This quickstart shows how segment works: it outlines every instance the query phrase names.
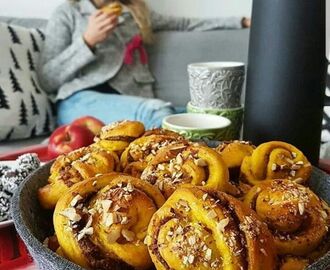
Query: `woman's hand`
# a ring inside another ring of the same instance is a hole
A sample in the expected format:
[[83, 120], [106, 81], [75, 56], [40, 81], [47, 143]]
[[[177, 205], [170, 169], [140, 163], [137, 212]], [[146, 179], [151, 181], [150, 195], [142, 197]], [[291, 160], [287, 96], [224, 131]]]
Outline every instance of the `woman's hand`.
[[89, 19], [87, 28], [83, 36], [84, 39], [86, 43], [90, 48], [94, 48], [97, 44], [101, 43], [107, 39], [109, 35], [113, 32], [118, 23], [118, 17], [115, 15], [111, 14], [107, 14], [101, 11], [102, 10], [98, 10], [92, 14]]
[[250, 28], [251, 26], [251, 19], [249, 18], [243, 17], [241, 21], [241, 24], [243, 28]]

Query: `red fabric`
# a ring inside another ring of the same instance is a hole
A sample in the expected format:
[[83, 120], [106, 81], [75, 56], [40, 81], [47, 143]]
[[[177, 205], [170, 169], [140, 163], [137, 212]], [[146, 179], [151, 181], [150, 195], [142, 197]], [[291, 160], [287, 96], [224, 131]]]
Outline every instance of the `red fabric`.
[[13, 226], [11, 226], [0, 230], [0, 270], [7, 270], [30, 269], [36, 269], [34, 266], [33, 261], [29, 255], [27, 250], [24, 244], [17, 234]]
[[43, 162], [46, 162], [52, 159], [48, 155], [48, 146], [46, 145], [35, 145], [27, 147], [17, 150], [15, 150], [3, 153], [0, 153], [0, 161], [9, 160], [15, 160], [21, 155], [28, 153], [34, 153], [38, 154], [39, 159]]
[[125, 52], [124, 55], [124, 63], [128, 65], [132, 65], [134, 62], [134, 55], [135, 51], [138, 51], [140, 55], [140, 60], [142, 64], [147, 64], [148, 62], [148, 58], [147, 53], [143, 45], [143, 41], [141, 36], [139, 35], [137, 35], [132, 38], [132, 39], [126, 46]]

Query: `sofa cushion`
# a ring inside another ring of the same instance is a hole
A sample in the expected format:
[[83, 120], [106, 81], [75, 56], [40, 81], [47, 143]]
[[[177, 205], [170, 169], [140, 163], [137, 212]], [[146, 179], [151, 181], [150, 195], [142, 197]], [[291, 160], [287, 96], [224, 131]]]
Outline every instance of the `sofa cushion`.
[[0, 23], [0, 54], [1, 56], [0, 67], [0, 141], [3, 140], [29, 138], [34, 136], [48, 134], [55, 126], [55, 121], [51, 104], [46, 95], [39, 86], [35, 70], [36, 65], [43, 41], [43, 35], [36, 29], [29, 29], [11, 25], [4, 23]]
[[36, 18], [20, 18], [12, 17], [0, 16], [0, 21], [8, 24], [20, 26], [27, 28], [37, 28], [42, 30], [46, 27], [47, 23], [47, 21], [46, 19]]
[[321, 141], [324, 142], [330, 142], [330, 102], [328, 101], [330, 98], [330, 66], [329, 66], [326, 78], [326, 90], [327, 102], [325, 107], [324, 108], [324, 112], [322, 130], [322, 134]]

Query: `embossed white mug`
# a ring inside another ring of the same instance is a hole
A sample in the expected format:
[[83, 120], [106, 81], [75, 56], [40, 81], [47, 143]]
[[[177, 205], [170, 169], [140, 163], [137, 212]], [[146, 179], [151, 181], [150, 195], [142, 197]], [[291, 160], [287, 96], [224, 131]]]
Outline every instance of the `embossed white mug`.
[[190, 88], [191, 104], [201, 108], [217, 108], [219, 109], [236, 108], [241, 106], [241, 97], [245, 76], [245, 64], [240, 62], [206, 62], [204, 63], [194, 63], [188, 65], [189, 83]]

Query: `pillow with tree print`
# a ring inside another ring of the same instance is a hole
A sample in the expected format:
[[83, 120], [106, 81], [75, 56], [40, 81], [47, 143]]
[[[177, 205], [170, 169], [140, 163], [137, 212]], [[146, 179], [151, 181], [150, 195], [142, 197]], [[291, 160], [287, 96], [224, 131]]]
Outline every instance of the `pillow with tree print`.
[[55, 121], [53, 107], [45, 92], [40, 87], [37, 79], [36, 70], [36, 66], [44, 38], [42, 32], [37, 29], [30, 29], [22, 27], [0, 23], [0, 53], [1, 57], [0, 64], [0, 141], [6, 140], [27, 138], [50, 133], [55, 126]]
[[[322, 135], [321, 140], [323, 143], [326, 142], [330, 142], [330, 107], [328, 103], [324, 108], [323, 118]], [[326, 80], [326, 96], [329, 97], [330, 97], [330, 66], [329, 66], [327, 75]]]

